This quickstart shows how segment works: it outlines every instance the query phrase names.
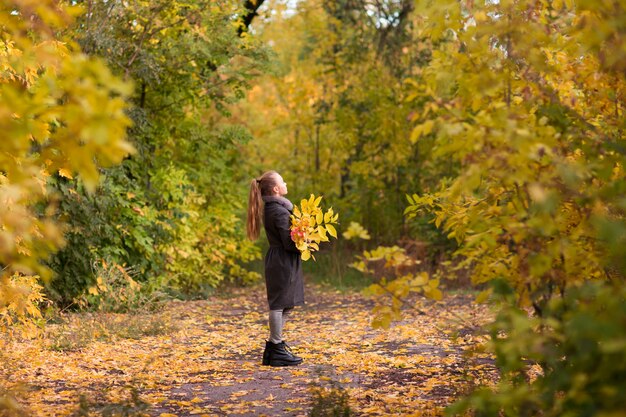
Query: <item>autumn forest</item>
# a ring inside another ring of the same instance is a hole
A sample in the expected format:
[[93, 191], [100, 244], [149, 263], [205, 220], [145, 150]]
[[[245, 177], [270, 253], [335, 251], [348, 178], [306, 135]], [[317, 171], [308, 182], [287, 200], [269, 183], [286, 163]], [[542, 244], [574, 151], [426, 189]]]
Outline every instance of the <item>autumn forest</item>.
[[[45, 416], [511, 416], [626, 416], [626, 0], [0, 0], [0, 417]], [[285, 205], [285, 232], [304, 277], [304, 305], [283, 310], [284, 342], [272, 342], [276, 323], [268, 319], [269, 255], [276, 247], [269, 230], [250, 240], [251, 186], [263, 190], [269, 177], [273, 198]], [[275, 360], [279, 347], [292, 367]]]

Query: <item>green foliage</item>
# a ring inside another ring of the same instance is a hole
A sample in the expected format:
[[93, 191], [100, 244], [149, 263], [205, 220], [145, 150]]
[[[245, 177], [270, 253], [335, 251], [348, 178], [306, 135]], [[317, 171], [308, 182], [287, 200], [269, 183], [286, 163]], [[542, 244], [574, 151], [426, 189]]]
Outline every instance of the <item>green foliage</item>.
[[109, 263], [103, 261], [94, 265], [95, 285], [88, 288], [86, 292], [75, 298], [74, 302], [80, 309], [85, 310], [121, 313], [145, 310], [154, 310], [164, 301], [165, 295], [157, 290], [150, 288], [149, 283], [140, 283], [136, 281], [137, 272], [115, 263]]
[[[449, 415], [471, 410], [477, 415], [528, 416], [540, 414], [546, 416], [573, 416], [618, 415], [626, 408], [626, 400], [622, 394], [626, 387], [626, 287], [622, 284], [615, 286], [598, 283], [588, 283], [580, 287], [567, 290], [563, 298], [552, 299], [546, 307], [542, 317], [529, 317], [526, 311], [507, 304], [490, 327], [491, 337], [491, 350], [495, 351], [497, 364], [501, 372], [501, 379], [494, 388], [481, 388], [449, 409]], [[507, 284], [503, 281], [500, 285], [506, 288]], [[513, 293], [509, 287], [508, 297]]]
[[163, 271], [163, 255], [157, 252], [156, 242], [166, 239], [167, 235], [159, 221], [156, 211], [150, 208], [147, 200], [139, 187], [126, 177], [126, 162], [120, 167], [107, 170], [100, 185], [94, 193], [87, 192], [80, 179], [70, 180], [59, 178], [52, 180], [51, 184], [59, 194], [59, 217], [67, 226], [65, 232], [66, 246], [51, 257], [48, 263], [58, 276], [46, 286], [53, 300], [68, 305], [77, 296], [94, 283], [94, 265], [105, 259], [121, 264], [131, 265], [141, 276], [137, 278], [144, 282], [146, 276], [155, 275]]
[[69, 223], [66, 248], [53, 257], [50, 264], [59, 277], [48, 288], [55, 300], [67, 303], [95, 284], [92, 265], [103, 259], [133, 268], [137, 282], [167, 282], [175, 292], [197, 293], [216, 286], [232, 274], [233, 279], [251, 281], [260, 277], [241, 266], [260, 255], [258, 249], [245, 240], [239, 214], [243, 209], [244, 191], [239, 183], [240, 147], [250, 139], [249, 133], [239, 125], [231, 125], [223, 119], [228, 113], [227, 106], [241, 98], [249, 80], [262, 70], [268, 57], [266, 50], [249, 37], [238, 38], [233, 18], [243, 6], [229, 1], [196, 0], [189, 2], [167, 1], [98, 2], [90, 3], [89, 12], [80, 17], [78, 26], [71, 29], [86, 52], [103, 58], [124, 78], [133, 80], [135, 88], [129, 113], [135, 123], [128, 135], [138, 151], [119, 167], [105, 170], [99, 187], [94, 194], [86, 193], [81, 181], [60, 178], [53, 184], [63, 197], [59, 200], [60, 216]]

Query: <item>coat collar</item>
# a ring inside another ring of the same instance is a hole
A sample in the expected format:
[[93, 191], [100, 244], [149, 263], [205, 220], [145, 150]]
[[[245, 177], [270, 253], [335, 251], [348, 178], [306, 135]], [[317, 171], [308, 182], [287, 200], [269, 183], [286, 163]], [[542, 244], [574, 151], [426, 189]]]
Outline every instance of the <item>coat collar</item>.
[[266, 203], [274, 202], [281, 205], [291, 212], [293, 209], [293, 205], [291, 201], [281, 196], [263, 196], [262, 198], [265, 204]]

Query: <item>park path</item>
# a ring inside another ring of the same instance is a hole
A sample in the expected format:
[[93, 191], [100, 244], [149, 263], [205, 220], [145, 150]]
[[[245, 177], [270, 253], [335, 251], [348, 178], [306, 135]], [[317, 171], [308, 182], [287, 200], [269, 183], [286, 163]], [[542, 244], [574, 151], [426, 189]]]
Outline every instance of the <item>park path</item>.
[[[403, 319], [388, 330], [374, 329], [369, 325], [373, 301], [357, 293], [343, 293], [314, 286], [307, 287], [307, 305], [295, 311], [284, 332], [295, 353], [305, 358], [299, 367], [273, 368], [259, 365], [267, 329], [263, 287], [257, 286], [232, 291], [220, 296], [201, 301], [169, 302], [163, 310], [141, 319], [153, 327], [140, 336], [95, 339], [79, 348], [52, 350], [35, 342], [15, 344], [11, 368], [8, 382], [32, 415], [52, 416], [73, 415], [99, 415], [108, 410], [151, 416], [306, 416], [314, 409], [349, 406], [355, 415], [440, 415], [444, 406], [475, 384], [492, 380], [494, 375], [493, 361], [487, 356], [470, 358], [464, 354], [481, 340], [474, 333], [475, 327], [489, 315], [486, 307], [474, 305], [468, 295], [448, 295], [440, 302], [421, 300], [419, 309], [405, 308]], [[131, 328], [135, 319], [130, 315], [109, 315], [108, 319]]]

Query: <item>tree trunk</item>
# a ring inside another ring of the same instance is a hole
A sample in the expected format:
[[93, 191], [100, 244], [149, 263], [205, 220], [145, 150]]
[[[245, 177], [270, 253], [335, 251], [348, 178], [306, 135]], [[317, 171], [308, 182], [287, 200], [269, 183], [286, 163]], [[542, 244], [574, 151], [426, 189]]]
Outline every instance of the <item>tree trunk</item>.
[[245, 12], [241, 19], [241, 23], [237, 30], [240, 37], [247, 31], [254, 17], [258, 15], [257, 11], [264, 2], [264, 0], [246, 0], [244, 4]]

